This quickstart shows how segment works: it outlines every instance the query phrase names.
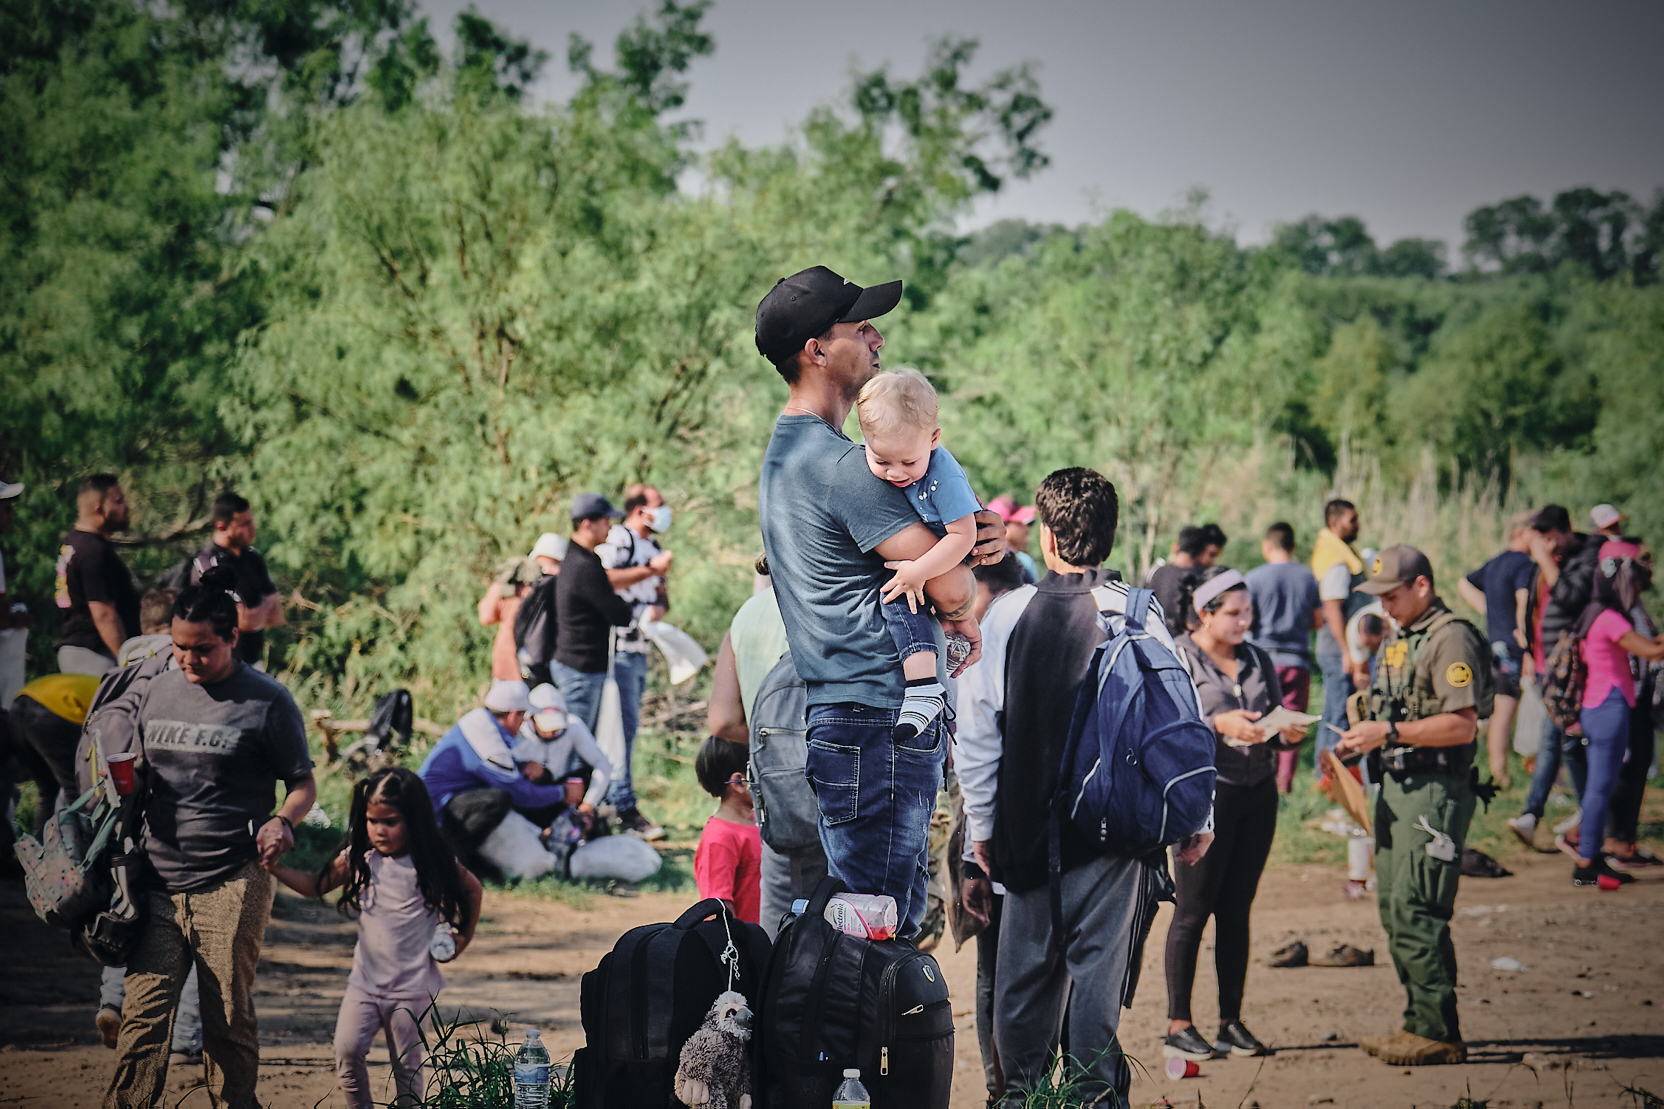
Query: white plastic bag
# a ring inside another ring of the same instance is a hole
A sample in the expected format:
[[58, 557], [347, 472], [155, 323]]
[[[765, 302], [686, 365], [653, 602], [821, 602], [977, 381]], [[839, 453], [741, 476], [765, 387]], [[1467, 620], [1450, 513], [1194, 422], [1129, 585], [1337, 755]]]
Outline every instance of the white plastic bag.
[[1513, 735], [1513, 749], [1523, 757], [1533, 757], [1539, 754], [1546, 713], [1541, 696], [1533, 679], [1521, 683], [1522, 692]]
[[677, 627], [661, 621], [651, 621], [644, 624], [644, 630], [666, 659], [672, 684], [679, 684], [694, 676], [709, 660], [703, 648], [689, 635]]
[[573, 850], [569, 859], [569, 871], [572, 879], [613, 879], [629, 882], [638, 882], [658, 871], [662, 861], [657, 851], [644, 841], [632, 835], [620, 834], [602, 837], [582, 844]]
[[622, 715], [620, 690], [609, 661], [606, 679], [603, 686], [595, 733], [597, 746], [613, 768], [615, 775], [622, 775], [627, 767], [625, 738]]
[[510, 881], [535, 879], [555, 869], [557, 863], [541, 842], [539, 829], [527, 818], [511, 810], [480, 846], [479, 854], [503, 873]]

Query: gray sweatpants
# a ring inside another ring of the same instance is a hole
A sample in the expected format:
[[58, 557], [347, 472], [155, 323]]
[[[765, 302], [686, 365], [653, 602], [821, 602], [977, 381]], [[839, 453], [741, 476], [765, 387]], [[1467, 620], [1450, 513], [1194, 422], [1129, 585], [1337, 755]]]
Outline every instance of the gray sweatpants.
[[995, 999], [994, 1040], [1006, 1083], [1005, 1106], [1021, 1105], [1027, 1093], [1043, 1085], [1050, 1074], [1067, 1008], [1070, 1042], [1064, 1075], [1081, 1083], [1086, 1105], [1114, 1094], [1124, 1106], [1132, 1078], [1117, 1038], [1118, 1021], [1135, 943], [1134, 926], [1144, 874], [1143, 864], [1133, 859], [1106, 857], [1093, 860], [1062, 874], [1063, 955], [1053, 945], [1049, 887], [1005, 895], [999, 942]]
[[828, 864], [823, 848], [818, 843], [787, 853], [777, 852], [764, 843], [762, 847], [760, 923], [772, 941], [777, 935], [781, 919], [790, 909], [793, 899], [810, 897], [819, 883], [828, 874]]

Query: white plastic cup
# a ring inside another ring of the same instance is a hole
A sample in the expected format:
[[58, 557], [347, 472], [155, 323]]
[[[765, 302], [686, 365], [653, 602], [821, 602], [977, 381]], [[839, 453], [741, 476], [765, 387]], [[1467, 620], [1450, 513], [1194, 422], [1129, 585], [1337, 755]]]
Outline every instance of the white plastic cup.
[[1354, 836], [1348, 840], [1348, 876], [1351, 881], [1363, 882], [1368, 880], [1372, 872], [1375, 841], [1372, 836]]

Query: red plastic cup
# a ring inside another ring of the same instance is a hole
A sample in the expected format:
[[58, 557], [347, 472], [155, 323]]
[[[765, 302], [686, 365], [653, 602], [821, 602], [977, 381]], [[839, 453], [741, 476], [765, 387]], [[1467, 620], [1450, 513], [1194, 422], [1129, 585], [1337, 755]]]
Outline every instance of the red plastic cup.
[[1199, 1065], [1196, 1061], [1173, 1057], [1167, 1060], [1165, 1067], [1166, 1074], [1169, 1079], [1176, 1080], [1197, 1076], [1199, 1072]]
[[582, 802], [585, 791], [585, 781], [582, 777], [575, 776], [566, 778], [564, 782], [566, 804], [576, 806]]
[[130, 753], [110, 755], [107, 759], [107, 766], [118, 795], [125, 796], [131, 794], [135, 787], [135, 755]]

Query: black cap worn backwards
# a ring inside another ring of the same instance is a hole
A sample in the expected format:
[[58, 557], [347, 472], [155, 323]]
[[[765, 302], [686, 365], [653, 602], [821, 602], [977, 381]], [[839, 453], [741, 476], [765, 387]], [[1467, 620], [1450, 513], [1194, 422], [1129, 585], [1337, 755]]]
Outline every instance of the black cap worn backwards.
[[867, 288], [855, 285], [824, 266], [816, 266], [783, 279], [774, 286], [759, 304], [756, 316], [756, 346], [763, 357], [776, 364], [802, 348], [809, 339], [823, 335], [836, 323], [861, 321], [884, 315], [896, 307], [901, 296], [902, 282], [898, 280]]

